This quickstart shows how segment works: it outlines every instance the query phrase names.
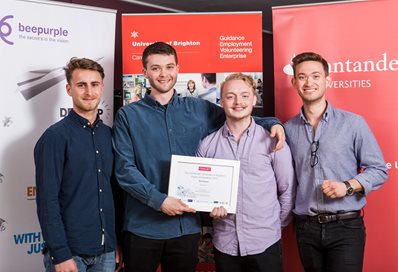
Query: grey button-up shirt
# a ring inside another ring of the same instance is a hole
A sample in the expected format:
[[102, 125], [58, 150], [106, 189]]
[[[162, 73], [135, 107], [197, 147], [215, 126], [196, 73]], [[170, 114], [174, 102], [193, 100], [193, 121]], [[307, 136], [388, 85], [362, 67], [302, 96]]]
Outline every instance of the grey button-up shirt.
[[[366, 195], [372, 191], [378, 189], [384, 182], [388, 176], [386, 167], [382, 153], [374, 136], [364, 119], [360, 116], [349, 112], [334, 108], [329, 104], [314, 134], [311, 124], [307, 121], [303, 111], [285, 124], [287, 139], [293, 156], [298, 184], [294, 213], [300, 215], [314, 215], [324, 212], [333, 212], [360, 210], [366, 203]], [[341, 182], [351, 179], [355, 179], [360, 182], [364, 189], [364, 193], [358, 193], [338, 199], [331, 199], [324, 195], [320, 186], [325, 179], [330, 179]], [[312, 154], [318, 158], [315, 166], [311, 168], [311, 144], [314, 140], [319, 142], [318, 149]]]

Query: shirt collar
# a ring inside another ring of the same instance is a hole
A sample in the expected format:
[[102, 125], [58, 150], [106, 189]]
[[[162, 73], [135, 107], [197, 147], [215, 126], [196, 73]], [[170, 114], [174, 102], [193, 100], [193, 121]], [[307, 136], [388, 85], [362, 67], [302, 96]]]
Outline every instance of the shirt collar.
[[[326, 102], [327, 106], [325, 111], [322, 117], [322, 121], [323, 120], [327, 122], [329, 121], [330, 117], [334, 110], [333, 106], [327, 101]], [[304, 112], [304, 110], [303, 105], [300, 110], [300, 116], [302, 120], [306, 123], [308, 123], [307, 119], [306, 118]]]
[[[152, 97], [151, 98], [150, 93], [147, 92], [143, 99], [145, 102], [152, 106], [166, 106], [166, 105], [162, 105]], [[173, 95], [171, 99], [168, 104], [172, 104], [174, 105], [176, 103], [178, 95], [177, 94], [176, 90], [174, 88], [173, 93]]]
[[[251, 122], [249, 126], [245, 131], [246, 132], [248, 137], [252, 136], [254, 132], [255, 128], [255, 122], [252, 116], [251, 118]], [[233, 135], [230, 131], [227, 125], [227, 122], [225, 121], [223, 126], [221, 127], [222, 131], [223, 138], [224, 137], [229, 137]]]
[[92, 125], [97, 127], [102, 121], [99, 116], [99, 114], [98, 113], [96, 119], [93, 124], [90, 124], [90, 123], [87, 119], [83, 117], [78, 114], [72, 109], [69, 113], [68, 116], [69, 118], [75, 122], [76, 122], [84, 128], [85, 128]]

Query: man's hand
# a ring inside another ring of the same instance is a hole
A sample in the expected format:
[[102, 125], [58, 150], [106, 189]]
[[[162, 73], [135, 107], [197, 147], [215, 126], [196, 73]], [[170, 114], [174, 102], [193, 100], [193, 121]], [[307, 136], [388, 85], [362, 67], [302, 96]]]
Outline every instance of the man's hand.
[[118, 272], [123, 270], [124, 268], [123, 257], [122, 253], [121, 246], [117, 246], [115, 253], [115, 257], [116, 267], [115, 272]]
[[74, 260], [73, 259], [69, 259], [65, 261], [58, 264], [54, 265], [55, 269], [56, 272], [78, 272], [77, 266]]
[[278, 140], [278, 141], [273, 151], [275, 151], [279, 150], [283, 147], [286, 140], [285, 132], [283, 126], [279, 124], [278, 124], [271, 126], [270, 137], [274, 138], [275, 136]]
[[214, 207], [212, 211], [209, 215], [211, 216], [209, 217], [218, 218], [225, 218], [227, 215], [228, 214], [226, 209], [222, 206], [218, 207]]
[[321, 189], [325, 195], [332, 199], [341, 198], [345, 196], [346, 196], [347, 189], [346, 185], [342, 182], [339, 182], [331, 180], [324, 180], [324, 181], [321, 185]]
[[186, 204], [179, 199], [177, 199], [173, 197], [167, 197], [162, 204], [160, 208], [161, 211], [166, 214], [170, 216], [181, 215], [185, 212], [195, 213], [196, 211], [195, 209], [191, 208]]

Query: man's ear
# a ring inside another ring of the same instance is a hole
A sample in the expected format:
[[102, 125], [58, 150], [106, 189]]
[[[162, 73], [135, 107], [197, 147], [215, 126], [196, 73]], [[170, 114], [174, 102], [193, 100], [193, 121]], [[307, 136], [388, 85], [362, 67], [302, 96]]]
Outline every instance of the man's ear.
[[253, 105], [254, 107], [257, 103], [257, 96], [258, 95], [254, 94]]
[[72, 96], [71, 90], [71, 86], [68, 84], [66, 84], [66, 90], [68, 95], [71, 96]]
[[326, 82], [327, 86], [327, 88], [332, 80], [331, 76], [329, 74], [326, 78]]

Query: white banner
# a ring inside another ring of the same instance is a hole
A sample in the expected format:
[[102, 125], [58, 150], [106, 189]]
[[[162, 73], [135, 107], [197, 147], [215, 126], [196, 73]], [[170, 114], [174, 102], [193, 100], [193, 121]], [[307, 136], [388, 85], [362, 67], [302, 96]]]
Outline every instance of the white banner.
[[65, 91], [66, 82], [63, 69], [71, 57], [84, 57], [96, 60], [105, 68], [105, 89], [103, 99], [100, 105], [102, 119], [107, 125], [112, 125], [113, 117], [113, 93], [115, 27], [116, 11], [76, 5], [58, 3], [51, 1], [29, 1], [3, 0], [0, 15], [0, 182], [0, 271], [10, 272], [33, 271], [44, 271], [41, 252], [43, 240], [37, 218], [35, 201], [36, 193], [34, 172], [33, 149], [37, 140], [47, 127], [63, 118], [72, 107], [72, 101]]

